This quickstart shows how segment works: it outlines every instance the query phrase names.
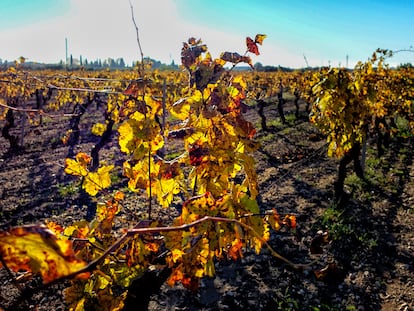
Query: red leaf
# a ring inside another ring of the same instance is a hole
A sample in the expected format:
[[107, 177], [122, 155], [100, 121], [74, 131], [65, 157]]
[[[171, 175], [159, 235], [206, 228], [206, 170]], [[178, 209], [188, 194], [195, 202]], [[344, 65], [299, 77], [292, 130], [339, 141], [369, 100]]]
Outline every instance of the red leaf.
[[209, 151], [208, 149], [196, 144], [191, 147], [189, 151], [190, 163], [193, 166], [198, 166], [204, 163], [208, 160]]
[[258, 48], [258, 47], [255, 41], [249, 37], [246, 38], [246, 43], [248, 52], [255, 53], [253, 54], [258, 55], [260, 54]]
[[137, 81], [131, 81], [130, 83], [124, 91], [123, 94], [129, 96], [131, 96], [135, 98], [138, 96], [138, 93], [141, 87], [139, 82]]
[[237, 124], [243, 131], [246, 136], [250, 139], [252, 139], [256, 133], [256, 130], [253, 124], [250, 122], [239, 116], [235, 118], [237, 119], [236, 120]]
[[296, 229], [296, 217], [293, 215], [286, 215], [283, 221], [283, 224], [287, 226], [292, 229]]

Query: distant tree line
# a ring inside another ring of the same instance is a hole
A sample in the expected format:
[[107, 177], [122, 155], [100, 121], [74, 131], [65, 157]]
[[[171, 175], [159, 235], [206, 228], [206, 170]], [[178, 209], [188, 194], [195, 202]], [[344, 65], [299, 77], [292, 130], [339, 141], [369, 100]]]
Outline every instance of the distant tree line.
[[256, 71], [269, 72], [281, 71], [286, 72], [293, 71], [293, 69], [288, 67], [278, 66], [273, 66], [267, 65], [265, 66], [263, 65], [259, 62], [258, 62], [254, 64], [254, 67]]
[[[290, 67], [276, 66], [270, 66], [268, 65], [264, 66], [259, 62], [254, 64], [254, 67], [256, 71], [265, 72], [273, 72], [277, 71], [288, 72], [296, 70], [291, 68]], [[405, 63], [397, 66], [396, 69], [405, 68], [413, 68], [413, 65], [410, 63]], [[305, 67], [300, 69], [301, 71], [310, 70], [318, 70], [322, 67]], [[249, 70], [250, 67], [240, 67], [239, 70]]]
[[[58, 63], [40, 63], [27, 61], [23, 64], [21, 66], [25, 68], [38, 70], [41, 69], [61, 69], [74, 70], [82, 68], [86, 70], [115, 69], [121, 70], [130, 68], [134, 66], [134, 62], [131, 67], [127, 65], [122, 57], [117, 59], [109, 58], [102, 60], [103, 59], [98, 59], [91, 61], [81, 56], [77, 59], [70, 55], [66, 63], [62, 60]], [[172, 61], [171, 64], [166, 64], [154, 59], [148, 57], [143, 59], [144, 61], [151, 64], [152, 69], [163, 70], [178, 70], [179, 66]], [[287, 72], [295, 70], [289, 67], [264, 65], [259, 62], [254, 64], [255, 71], [268, 72], [282, 71]], [[14, 66], [15, 62], [11, 61], [3, 60], [0, 57], [0, 70], [5, 69], [11, 66]], [[251, 70], [250, 66], [237, 66], [233, 69], [237, 71]], [[408, 63], [398, 65], [397, 68], [412, 68], [414, 64]], [[318, 70], [319, 66], [315, 68], [302, 68], [302, 70]]]
[[151, 68], [153, 69], [164, 70], [178, 70], [179, 68], [179, 66], [175, 64], [174, 60], [172, 60], [171, 64], [168, 65], [157, 60], [147, 57], [148, 58], [144, 58], [144, 62], [147, 62], [151, 64]]
[[[98, 58], [92, 61], [82, 57], [82, 55], [79, 56], [79, 58], [74, 58], [71, 54], [68, 58], [67, 63], [62, 60], [58, 63], [40, 63], [36, 62], [26, 61], [21, 65], [23, 68], [39, 70], [46, 69], [59, 69], [76, 70], [82, 68], [86, 70], [97, 70], [104, 69], [119, 70], [131, 68], [132, 67], [127, 65], [122, 57], [117, 59], [109, 58], [103, 60]], [[180, 67], [173, 62], [168, 65], [161, 62], [157, 60], [149, 58], [145, 58], [145, 61], [151, 63], [153, 69], [164, 70], [176, 70]], [[0, 70], [16, 65], [14, 61], [2, 60], [0, 57]]]

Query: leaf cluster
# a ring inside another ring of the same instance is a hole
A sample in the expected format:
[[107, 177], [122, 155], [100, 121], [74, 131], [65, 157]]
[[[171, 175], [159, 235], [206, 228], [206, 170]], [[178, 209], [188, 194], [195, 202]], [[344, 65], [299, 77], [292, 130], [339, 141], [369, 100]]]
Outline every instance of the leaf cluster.
[[[65, 159], [65, 172], [80, 178], [83, 189], [97, 200], [96, 216], [91, 222], [81, 221], [65, 227], [49, 221], [47, 229], [40, 226], [12, 229], [0, 234], [0, 254], [3, 264], [14, 271], [23, 270], [41, 274], [46, 283], [76, 277], [64, 294], [71, 310], [99, 309], [104, 310], [119, 310], [123, 307], [129, 286], [149, 268], [172, 270], [167, 284], [181, 283], [187, 288], [196, 289], [202, 277], [215, 275], [215, 260], [227, 258], [235, 260], [241, 258], [246, 247], [250, 247], [259, 253], [270, 237], [271, 228], [278, 230], [284, 225], [295, 228], [295, 216], [280, 217], [276, 212], [263, 216], [256, 200], [258, 193], [257, 179], [252, 153], [259, 147], [254, 140], [255, 127], [242, 116], [242, 102], [246, 97], [247, 83], [242, 76], [233, 77], [230, 70], [224, 70], [225, 63], [251, 62], [249, 57], [225, 53], [213, 60], [206, 46], [191, 37], [182, 49], [182, 62], [188, 73], [190, 83], [181, 88], [167, 87], [166, 80], [154, 73], [150, 76], [129, 78], [115, 82], [116, 88], [106, 94], [106, 117], [117, 124], [119, 148], [127, 157], [122, 166], [131, 193], [144, 191], [148, 199], [148, 219], [123, 232], [114, 229], [125, 195], [119, 191], [111, 194], [111, 175], [114, 165], [99, 166], [95, 171], [90, 155], [80, 153], [73, 159]], [[114, 82], [106, 77], [68, 77], [54, 81], [75, 81], [70, 87], [57, 85], [58, 94], [54, 98], [57, 108], [63, 102], [71, 101], [81, 105], [98, 86], [115, 87]], [[153, 200], [163, 207], [180, 206], [180, 215], [169, 224], [161, 223], [150, 214]], [[183, 149], [179, 157], [168, 160], [164, 159], [163, 150], [171, 139], [181, 140]], [[258, 54], [257, 44], [262, 44], [265, 35], [257, 35], [254, 40], [246, 38], [247, 52]], [[95, 135], [102, 135], [108, 125], [101, 123], [94, 126], [92, 130]], [[178, 122], [171, 124], [160, 122], [168, 112]], [[183, 85], [180, 79], [173, 78], [170, 84]], [[293, 265], [274, 251], [275, 255]], [[162, 255], [162, 263], [155, 264]], [[85, 90], [75, 94], [75, 89]], [[173, 94], [167, 95], [166, 89]]]
[[[385, 64], [386, 57], [390, 56], [387, 51], [378, 50], [366, 63], [359, 62], [353, 71], [342, 68], [325, 68], [314, 75], [314, 80], [318, 81], [312, 88], [313, 94], [316, 99], [313, 105], [310, 120], [326, 134], [329, 143], [328, 152], [330, 156], [341, 157], [351, 150], [354, 145], [363, 143], [370, 134], [375, 134], [380, 130], [392, 134], [396, 129], [393, 124], [395, 117], [401, 117], [407, 120], [412, 127], [413, 116], [412, 112], [413, 102], [412, 91], [413, 93], [412, 73], [391, 69]], [[384, 124], [379, 130], [378, 126], [379, 123]]]

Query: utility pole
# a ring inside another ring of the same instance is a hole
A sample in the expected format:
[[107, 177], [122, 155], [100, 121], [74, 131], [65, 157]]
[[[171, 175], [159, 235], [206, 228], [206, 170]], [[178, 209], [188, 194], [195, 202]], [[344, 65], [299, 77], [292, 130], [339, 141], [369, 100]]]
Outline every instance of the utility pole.
[[307, 68], [309, 68], [309, 64], [307, 59], [304, 53], [303, 55], [304, 59], [307, 66]]
[[65, 38], [65, 52], [66, 50], [65, 57], [65, 67], [67, 71], [68, 68], [68, 40], [69, 39]]

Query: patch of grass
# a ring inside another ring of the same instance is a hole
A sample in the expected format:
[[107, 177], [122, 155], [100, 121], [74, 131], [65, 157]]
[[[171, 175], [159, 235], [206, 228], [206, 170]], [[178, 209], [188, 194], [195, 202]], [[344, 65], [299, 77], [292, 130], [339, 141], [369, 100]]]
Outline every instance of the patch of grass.
[[182, 155], [182, 151], [178, 151], [174, 152], [170, 152], [164, 156], [164, 159], [168, 161], [172, 160]]
[[277, 119], [267, 120], [267, 122], [266, 122], [268, 127], [273, 127], [277, 128], [282, 127], [284, 126], [280, 118], [280, 117], [275, 118]]
[[74, 181], [67, 184], [60, 184], [57, 186], [57, 190], [60, 196], [63, 197], [69, 197], [79, 192], [79, 183]]
[[337, 209], [336, 206], [332, 206], [326, 209], [322, 217], [322, 223], [328, 231], [330, 236], [332, 240], [338, 240], [353, 233], [353, 229], [349, 222], [346, 221], [345, 217], [343, 217], [344, 211]]
[[52, 121], [54, 121], [52, 117], [45, 115], [43, 115], [42, 120], [42, 125], [45, 126], [50, 124], [54, 122]]
[[[319, 306], [314, 306], [310, 307], [310, 310], [313, 311], [336, 311], [343, 310], [340, 305], [334, 306], [336, 305], [332, 306], [324, 303]], [[348, 310], [347, 308], [346, 310]]]
[[244, 99], [243, 103], [248, 106], [252, 108], [255, 108], [253, 107], [257, 106], [257, 101], [253, 99], [249, 98], [245, 98], [247, 99]]
[[169, 113], [166, 118], [166, 122], [169, 123], [174, 123], [182, 121], [176, 117], [170, 113]]
[[414, 135], [410, 128], [409, 123], [409, 121], [404, 118], [400, 117], [396, 117], [395, 122], [397, 126], [398, 131], [397, 136], [404, 138], [406, 138], [413, 137]]
[[352, 173], [346, 177], [345, 182], [344, 184], [346, 188], [350, 189], [350, 191], [353, 195], [356, 198], [362, 201], [364, 201], [372, 199], [372, 195], [370, 191], [369, 192], [369, 187], [366, 181], [360, 178], [354, 173]]
[[114, 173], [116, 174], [111, 174], [111, 184], [114, 185], [118, 184], [120, 183], [122, 178], [123, 178], [123, 175], [118, 173]]
[[349, 189], [353, 197], [361, 201], [365, 201], [366, 202], [372, 200], [375, 194], [373, 189], [381, 189], [386, 192], [392, 193], [396, 193], [400, 184], [399, 180], [404, 179], [406, 172], [399, 167], [398, 163], [403, 163], [407, 158], [406, 151], [402, 149], [397, 156], [398, 157], [397, 162], [388, 160], [390, 159], [386, 156], [380, 157], [377, 156], [377, 149], [370, 147], [367, 148], [364, 172], [365, 179], [360, 179], [355, 173], [351, 173], [345, 180], [345, 187]]
[[49, 145], [56, 146], [62, 143], [62, 138], [60, 137], [52, 137], [49, 142], [51, 144]]
[[325, 210], [321, 221], [324, 226], [329, 233], [330, 238], [334, 241], [339, 241], [340, 244], [344, 241], [354, 241], [354, 247], [360, 247], [366, 250], [371, 250], [378, 246], [378, 239], [369, 232], [367, 232], [360, 228], [359, 224], [361, 220], [356, 217], [349, 214], [346, 209], [342, 210], [337, 208], [338, 207], [334, 205]]
[[295, 299], [290, 296], [289, 292], [289, 288], [286, 288], [284, 295], [281, 299], [274, 298], [275, 306], [275, 310], [286, 311], [290, 311], [299, 310], [299, 302]]
[[279, 132], [280, 134], [281, 135], [288, 136], [296, 131], [295, 128], [289, 127], [287, 127], [285, 128]]
[[363, 245], [365, 249], [369, 249], [370, 250], [378, 246], [378, 240], [371, 237], [370, 237], [368, 233], [364, 233], [359, 236], [358, 237], [358, 241]]
[[269, 134], [263, 136], [257, 139], [261, 143], [266, 143], [271, 142], [275, 140], [275, 134], [271, 133], [267, 133]]
[[[381, 159], [375, 156], [371, 156], [366, 158], [365, 164], [367, 168], [378, 167], [381, 165]], [[372, 154], [375, 152], [374, 150], [370, 148], [367, 152], [367, 153]]]
[[404, 168], [407, 161], [410, 161], [410, 155], [411, 151], [408, 147], [403, 147], [396, 153], [391, 155], [396, 158], [392, 160], [387, 156], [379, 158], [377, 156], [373, 151], [370, 156], [366, 161], [365, 175], [370, 184], [380, 188], [390, 193], [399, 193], [401, 184], [407, 177], [407, 172]]
[[295, 115], [293, 114], [286, 114], [285, 117], [287, 123], [290, 124], [294, 124], [297, 119]]
[[283, 93], [283, 98], [287, 101], [293, 101], [295, 100], [295, 96], [293, 94], [286, 92]]
[[[296, 120], [297, 120], [295, 115], [293, 114], [286, 114], [285, 116], [286, 124], [283, 124], [280, 117], [279, 116], [275, 118], [270, 119], [266, 118], [266, 124], [268, 128], [282, 129], [287, 126], [290, 127], [294, 125], [295, 125]], [[262, 122], [258, 121], [254, 123], [255, 127], [255, 128], [259, 129], [263, 128], [261, 127], [261, 123]]]

